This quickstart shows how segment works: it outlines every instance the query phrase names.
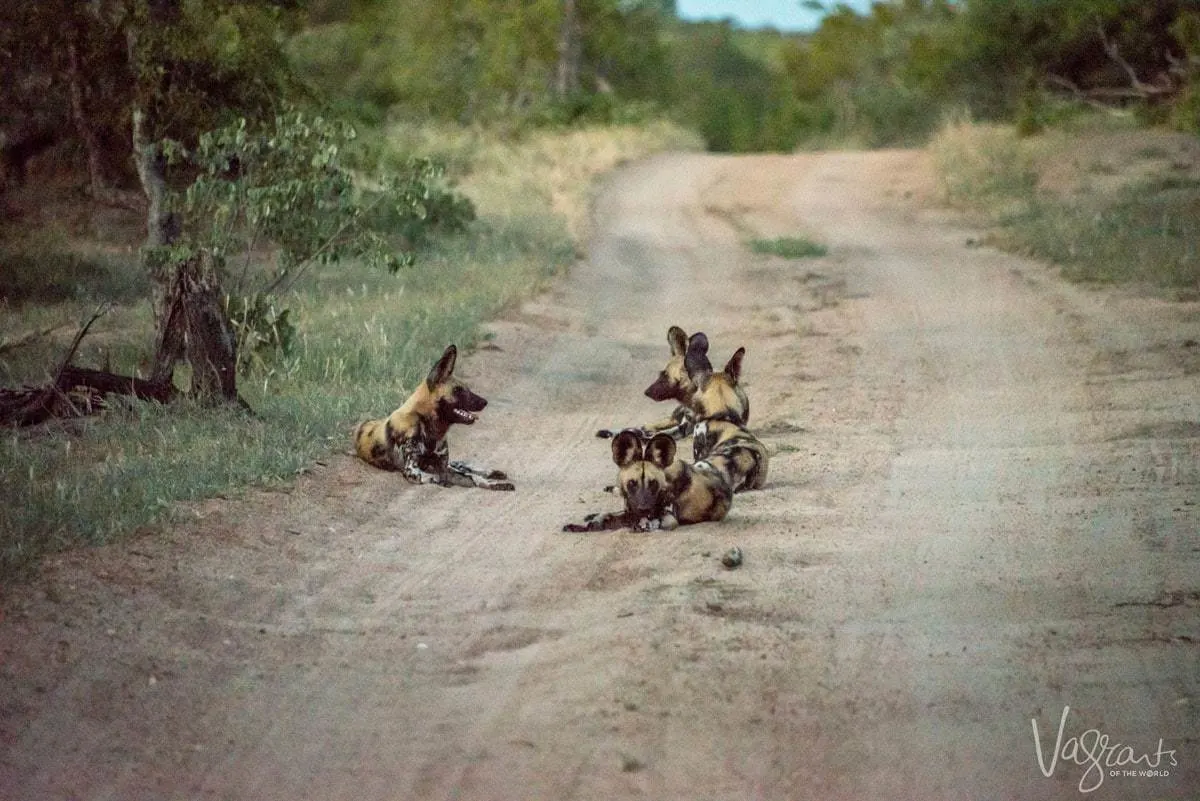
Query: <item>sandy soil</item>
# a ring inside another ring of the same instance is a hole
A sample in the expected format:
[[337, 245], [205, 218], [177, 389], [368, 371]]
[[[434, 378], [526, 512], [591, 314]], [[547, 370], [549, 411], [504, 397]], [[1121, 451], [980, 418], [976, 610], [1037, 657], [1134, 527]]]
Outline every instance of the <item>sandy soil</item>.
[[[609, 180], [597, 199], [590, 256], [548, 293], [492, 326], [493, 343], [460, 361], [460, 373], [492, 402], [478, 424], [451, 437], [455, 456], [511, 472], [517, 493], [414, 487], [339, 454], [288, 491], [204, 504], [176, 529], [48, 560], [34, 582], [4, 591], [0, 632], [0, 799], [356, 799], [1194, 799], [1200, 782], [1200, 321], [1197, 306], [1065, 285], [1045, 266], [971, 245], [979, 237], [927, 203], [930, 180], [920, 153], [884, 152], [741, 158], [673, 154], [626, 168]], [[753, 428], [773, 452], [767, 487], [738, 497], [727, 520], [660, 534], [562, 534], [561, 524], [615, 504], [600, 489], [615, 473], [595, 428], [648, 421], [669, 412], [640, 395], [665, 360], [670, 323], [708, 333], [717, 363], [743, 344]], [[792, 262], [750, 254], [745, 237], [798, 234], [827, 243], [827, 258]], [[740, 569], [724, 570], [718, 557], [735, 544], [746, 554]], [[1167, 776], [1120, 775], [1153, 764]]]

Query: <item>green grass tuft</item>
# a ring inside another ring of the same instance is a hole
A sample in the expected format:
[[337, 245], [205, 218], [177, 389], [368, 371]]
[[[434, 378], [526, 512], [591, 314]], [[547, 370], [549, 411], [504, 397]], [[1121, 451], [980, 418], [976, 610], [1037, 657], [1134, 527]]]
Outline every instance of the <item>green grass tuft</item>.
[[748, 244], [753, 252], [766, 255], [772, 255], [788, 259], [818, 258], [827, 255], [828, 251], [825, 246], [802, 237], [780, 237], [772, 239], [754, 239]]

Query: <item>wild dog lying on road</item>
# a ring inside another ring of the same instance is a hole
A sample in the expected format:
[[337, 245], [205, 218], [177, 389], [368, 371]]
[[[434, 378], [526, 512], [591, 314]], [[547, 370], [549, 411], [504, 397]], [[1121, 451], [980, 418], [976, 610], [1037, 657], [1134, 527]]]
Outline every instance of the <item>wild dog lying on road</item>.
[[450, 344], [428, 375], [403, 405], [385, 419], [365, 421], [356, 428], [355, 437], [357, 455], [372, 466], [387, 470], [399, 470], [410, 482], [513, 491], [514, 487], [503, 472], [483, 470], [449, 459], [446, 433], [454, 423], [474, 424], [477, 414], [488, 402], [452, 376], [458, 351]]
[[693, 434], [693, 450], [696, 461], [705, 461], [724, 474], [734, 492], [760, 488], [765, 482], [768, 465], [768, 454], [765, 446], [745, 428], [747, 408], [738, 384], [745, 351], [744, 347], [737, 350], [721, 372], [714, 372], [707, 355], [709, 342], [703, 333], [698, 332], [690, 337], [685, 358], [685, 367], [690, 378], [697, 388], [692, 405], [696, 415], [696, 424]]
[[[646, 396], [656, 401], [674, 400], [679, 404], [670, 417], [663, 421], [642, 426], [641, 430], [646, 437], [665, 432], [678, 439], [692, 435], [695, 423], [693, 401], [697, 388], [685, 369], [685, 360], [688, 344], [688, 336], [679, 326], [671, 326], [666, 334], [671, 354], [670, 358], [658, 377], [644, 392]], [[742, 389], [738, 386], [736, 390], [744, 423], [748, 421], [749, 401]], [[610, 438], [615, 435], [611, 430], [603, 429], [596, 432], [597, 437]]]
[[639, 429], [625, 429], [615, 436], [612, 444], [613, 460], [619, 467], [618, 486], [626, 506], [621, 512], [589, 514], [582, 524], [566, 524], [563, 530], [573, 532], [613, 530], [625, 527], [643, 531], [670, 530], [682, 525], [723, 519], [731, 506], [732, 492], [724, 475], [708, 463], [689, 464], [677, 458], [675, 438], [668, 434], [657, 434], [645, 442]]

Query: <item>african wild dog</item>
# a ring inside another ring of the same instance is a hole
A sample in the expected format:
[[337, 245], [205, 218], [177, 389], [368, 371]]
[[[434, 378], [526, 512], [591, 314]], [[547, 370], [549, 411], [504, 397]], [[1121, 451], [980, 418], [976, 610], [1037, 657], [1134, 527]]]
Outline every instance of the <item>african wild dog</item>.
[[640, 531], [669, 530], [681, 525], [724, 519], [732, 501], [732, 492], [724, 475], [712, 466], [702, 462], [692, 465], [678, 459], [675, 440], [670, 434], [660, 433], [645, 441], [640, 429], [625, 429], [615, 436], [612, 443], [613, 459], [618, 466], [618, 488], [626, 504], [622, 512], [589, 514], [582, 524], [567, 524], [563, 530], [573, 532], [611, 530], [627, 527]]
[[513, 485], [502, 471], [488, 471], [450, 460], [446, 438], [449, 427], [455, 423], [474, 424], [477, 414], [488, 402], [452, 376], [457, 356], [456, 346], [448, 346], [440, 359], [405, 403], [385, 419], [365, 421], [356, 428], [355, 437], [357, 455], [372, 466], [387, 470], [398, 470], [411, 482], [501, 490], [514, 490]]
[[685, 368], [697, 389], [692, 401], [697, 421], [693, 434], [693, 450], [696, 461], [705, 461], [724, 474], [734, 492], [760, 488], [765, 483], [768, 465], [767, 449], [746, 427], [746, 404], [738, 386], [745, 349], [739, 347], [721, 372], [715, 372], [708, 358], [708, 339], [703, 333], [698, 332], [690, 337], [685, 358]]
[[[654, 401], [674, 400], [679, 404], [667, 420], [641, 426], [643, 436], [649, 437], [659, 433], [667, 433], [679, 440], [693, 434], [695, 422], [694, 398], [697, 388], [686, 371], [685, 360], [688, 344], [688, 336], [679, 326], [671, 326], [666, 334], [671, 356], [657, 378], [643, 393]], [[748, 421], [749, 411], [749, 400], [739, 385], [735, 390], [744, 422]], [[596, 432], [597, 437], [609, 438], [614, 435], [611, 430], [603, 429]]]

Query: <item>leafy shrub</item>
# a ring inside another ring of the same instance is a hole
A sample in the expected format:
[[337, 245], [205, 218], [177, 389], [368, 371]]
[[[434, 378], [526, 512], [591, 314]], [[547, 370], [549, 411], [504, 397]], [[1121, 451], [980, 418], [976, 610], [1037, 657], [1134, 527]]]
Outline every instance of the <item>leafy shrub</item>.
[[281, 271], [301, 269], [310, 262], [333, 263], [355, 256], [393, 271], [414, 262], [412, 249], [386, 239], [386, 232], [373, 227], [371, 213], [378, 206], [388, 207], [394, 221], [418, 224], [428, 216], [425, 203], [432, 191], [427, 184], [437, 167], [414, 159], [405, 170], [382, 177], [373, 191], [360, 188], [345, 157], [347, 145], [358, 136], [351, 125], [295, 112], [277, 116], [269, 127], [255, 131], [245, 119], [201, 136], [194, 152], [186, 153], [176, 144], [169, 152], [177, 158], [183, 156], [200, 171], [177, 204], [185, 220], [185, 248], [209, 250], [221, 262], [236, 251], [244, 253], [264, 243], [277, 247]]
[[296, 329], [290, 318], [292, 310], [278, 308], [276, 297], [262, 293], [255, 293], [251, 295], [225, 296], [224, 305], [237, 337], [238, 371], [245, 372], [253, 366], [262, 369], [276, 356], [290, 354], [296, 337]]
[[462, 232], [476, 217], [476, 210], [470, 199], [443, 186], [444, 169], [440, 163], [428, 159], [411, 157], [402, 163], [402, 167], [386, 191], [404, 196], [408, 203], [370, 203], [369, 218], [372, 227], [398, 237], [401, 244], [411, 251], [427, 244], [431, 235]]
[[[442, 167], [429, 159], [411, 158], [369, 184], [358, 178], [348, 154], [357, 134], [350, 124], [289, 110], [260, 129], [243, 120], [202, 135], [191, 152], [174, 142], [165, 148], [172, 161], [197, 172], [184, 193], [174, 198], [175, 208], [184, 221], [182, 240], [156, 255], [155, 262], [169, 266], [202, 251], [210, 256], [223, 282], [235, 284], [225, 305], [240, 339], [239, 369], [264, 363], [272, 352], [286, 353], [294, 331], [288, 310], [277, 309], [272, 295], [289, 286], [312, 264], [335, 264], [350, 257], [393, 272], [414, 262], [417, 250], [435, 233], [462, 230], [475, 216], [471, 202], [440, 185]], [[257, 266], [266, 254], [274, 255], [273, 267], [265, 271]], [[242, 267], [235, 276], [230, 268], [235, 262]]]

